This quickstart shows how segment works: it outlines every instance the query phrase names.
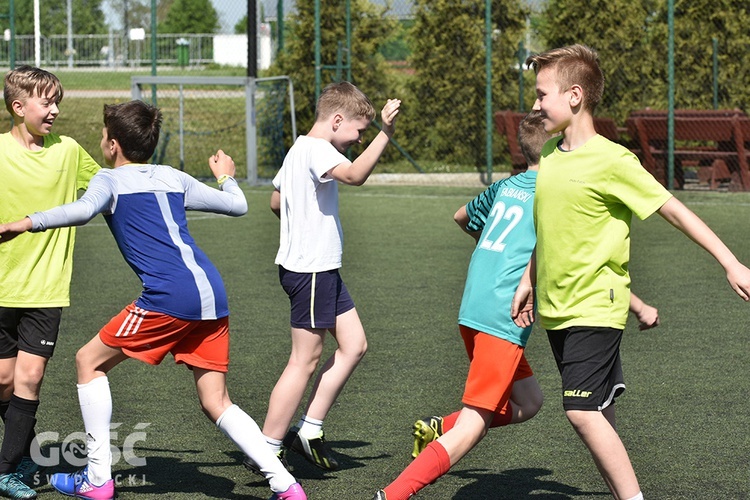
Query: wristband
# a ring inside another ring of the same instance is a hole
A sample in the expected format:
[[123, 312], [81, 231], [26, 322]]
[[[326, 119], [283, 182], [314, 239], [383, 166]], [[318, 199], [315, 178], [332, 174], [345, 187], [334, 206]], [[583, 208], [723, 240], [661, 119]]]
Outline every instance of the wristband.
[[217, 178], [217, 182], [220, 188], [228, 179], [233, 179], [233, 177], [227, 174], [224, 174]]

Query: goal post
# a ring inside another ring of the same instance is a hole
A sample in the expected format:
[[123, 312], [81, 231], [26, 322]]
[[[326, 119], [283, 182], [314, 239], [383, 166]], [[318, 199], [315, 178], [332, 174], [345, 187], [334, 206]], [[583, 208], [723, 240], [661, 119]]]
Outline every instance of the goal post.
[[223, 149], [236, 161], [238, 178], [245, 178], [249, 184], [256, 185], [268, 182], [275, 174], [286, 151], [297, 136], [292, 81], [287, 75], [262, 78], [238, 77], [142, 76], [131, 76], [131, 98], [151, 102], [161, 108], [163, 117], [162, 132], [154, 159], [159, 163], [168, 163], [197, 177], [211, 178], [206, 159], [218, 149]]

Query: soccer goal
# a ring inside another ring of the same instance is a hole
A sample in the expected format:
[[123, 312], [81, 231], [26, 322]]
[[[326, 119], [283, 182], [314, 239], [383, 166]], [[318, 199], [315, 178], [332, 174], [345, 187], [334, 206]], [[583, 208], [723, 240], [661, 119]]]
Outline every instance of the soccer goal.
[[238, 77], [200, 77], [132, 76], [131, 81], [131, 97], [156, 104], [162, 111], [163, 119], [160, 141], [154, 159], [156, 163], [168, 164], [185, 171], [198, 178], [212, 178], [207, 159], [221, 148], [234, 159], [237, 168], [236, 178], [245, 178], [250, 185], [266, 184], [280, 167], [286, 152], [296, 137], [293, 84], [288, 76], [260, 78]]

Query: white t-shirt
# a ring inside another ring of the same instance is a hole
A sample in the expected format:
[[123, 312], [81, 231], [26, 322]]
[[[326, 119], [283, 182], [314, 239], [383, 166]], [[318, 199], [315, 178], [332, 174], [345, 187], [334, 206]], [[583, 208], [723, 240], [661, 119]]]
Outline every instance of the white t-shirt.
[[273, 181], [274, 187], [280, 191], [280, 243], [275, 263], [290, 271], [302, 273], [320, 272], [341, 268], [343, 237], [338, 210], [338, 184], [332, 177], [323, 176], [334, 167], [349, 160], [329, 142], [323, 139], [304, 136], [300, 136], [285, 157], [283, 164]]

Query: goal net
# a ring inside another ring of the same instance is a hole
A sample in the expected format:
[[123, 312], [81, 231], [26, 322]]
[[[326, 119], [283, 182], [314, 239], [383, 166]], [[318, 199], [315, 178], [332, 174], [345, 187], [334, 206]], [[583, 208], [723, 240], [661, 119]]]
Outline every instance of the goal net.
[[273, 178], [296, 135], [294, 108], [294, 93], [291, 80], [286, 76], [262, 78], [234, 77], [187, 77], [133, 76], [131, 80], [131, 97], [153, 103], [161, 109], [163, 116], [161, 134], [154, 161], [178, 168], [196, 177], [209, 179], [213, 177], [208, 165], [208, 158], [220, 148], [232, 157], [237, 168], [236, 178], [247, 180], [251, 185], [264, 184]]

